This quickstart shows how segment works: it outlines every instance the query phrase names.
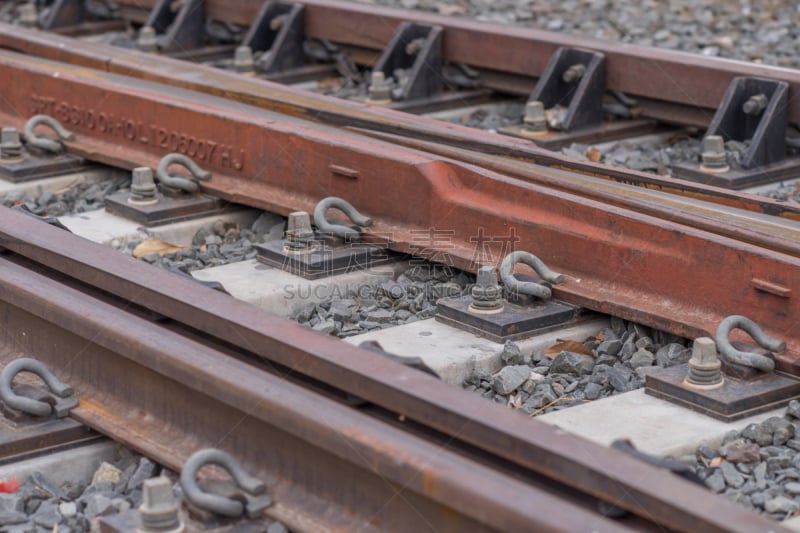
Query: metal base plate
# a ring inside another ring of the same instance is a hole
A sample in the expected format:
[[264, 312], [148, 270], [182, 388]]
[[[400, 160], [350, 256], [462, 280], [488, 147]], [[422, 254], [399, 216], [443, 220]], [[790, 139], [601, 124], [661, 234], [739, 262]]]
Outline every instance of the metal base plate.
[[444, 298], [437, 301], [436, 320], [456, 328], [483, 336], [495, 342], [502, 343], [506, 341], [529, 337], [534, 333], [547, 327], [571, 321], [577, 314], [578, 308], [551, 300], [546, 302], [536, 301], [523, 305], [512, 302], [505, 302], [503, 310], [495, 313], [481, 313], [471, 312], [469, 308], [473, 301], [471, 295], [452, 298]]
[[[443, 91], [437, 94], [427, 97], [408, 100], [400, 100], [385, 104], [383, 107], [415, 114], [431, 113], [439, 111], [452, 109], [454, 105], [461, 107], [466, 107], [491, 101], [492, 92], [484, 89], [476, 89], [478, 90], [448, 91]], [[362, 96], [352, 97], [351, 100], [360, 102], [370, 104], [369, 100]]]
[[438, 94], [425, 98], [408, 100], [409, 101], [396, 101], [389, 105], [388, 108], [415, 114], [429, 113], [444, 110], [452, 109], [454, 105], [461, 107], [465, 107], [479, 104], [491, 101], [492, 92], [484, 89], [477, 90], [445, 91]]
[[737, 190], [758, 185], [775, 182], [800, 176], [800, 158], [792, 158], [776, 164], [759, 167], [755, 169], [737, 169], [722, 173], [711, 173], [701, 171], [701, 165], [697, 163], [687, 163], [673, 166], [673, 176], [679, 178], [710, 185]]
[[11, 162], [0, 159], [0, 178], [13, 183], [20, 183], [49, 177], [57, 175], [73, 173], [89, 169], [92, 165], [87, 163], [84, 159], [65, 154], [46, 156], [40, 156], [25, 152], [21, 160]]
[[6, 462], [10, 462], [10, 458], [42, 450], [42, 449], [97, 437], [97, 433], [85, 426], [70, 418], [56, 419], [38, 419], [31, 417], [28, 422], [20, 423], [13, 423], [6, 420], [0, 419], [0, 465]]
[[372, 267], [390, 262], [393, 258], [386, 249], [361, 243], [346, 244], [332, 240], [322, 239], [315, 242], [313, 249], [306, 253], [297, 253], [287, 252], [283, 241], [274, 241], [267, 243], [253, 245], [258, 251], [257, 260], [272, 267], [281, 269], [295, 275], [311, 280], [361, 270], [366, 270]]
[[175, 222], [205, 216], [217, 214], [223, 210], [226, 204], [218, 198], [200, 194], [187, 194], [176, 197], [165, 196], [160, 191], [157, 195], [158, 203], [147, 205], [132, 204], [128, 202], [131, 193], [122, 191], [108, 196], [105, 200], [106, 210], [112, 213], [127, 218], [145, 226], [152, 226]]
[[655, 121], [640, 119], [627, 120], [604, 121], [600, 126], [585, 128], [574, 131], [548, 131], [540, 135], [532, 135], [525, 133], [522, 125], [509, 126], [498, 129], [498, 133], [528, 140], [539, 146], [552, 150], [560, 149], [575, 143], [584, 143], [588, 144], [607, 141], [637, 135], [651, 133], [657, 130], [658, 126]]
[[[93, 437], [97, 435], [89, 428], [69, 418], [56, 418], [55, 414], [48, 417], [39, 417], [18, 411], [7, 406], [4, 402], [0, 401], [0, 464], [4, 463], [8, 458], [34, 452], [47, 447], [60, 445]], [[13, 391], [19, 395], [51, 403], [52, 395], [41, 387], [24, 384], [14, 386]], [[77, 399], [73, 397], [59, 400], [63, 409], [68, 409], [79, 404]]]
[[678, 366], [656, 370], [646, 376], [645, 393], [679, 405], [725, 422], [734, 421], [766, 411], [779, 408], [787, 404], [791, 400], [800, 396], [800, 380], [778, 373], [769, 373], [757, 378], [746, 380], [739, 380], [726, 375], [724, 386], [715, 390], [696, 390], [686, 387], [683, 383], [688, 371], [688, 363]]

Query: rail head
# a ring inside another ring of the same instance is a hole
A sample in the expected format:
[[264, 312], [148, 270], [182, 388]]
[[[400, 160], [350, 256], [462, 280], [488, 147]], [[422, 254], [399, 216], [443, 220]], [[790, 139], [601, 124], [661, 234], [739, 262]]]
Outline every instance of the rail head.
[[[708, 531], [728, 531], [732, 515], [743, 527], [762, 523], [760, 518], [663, 471], [528, 418], [522, 431], [520, 414], [443, 385], [434, 378], [357, 347], [317, 333], [152, 266], [141, 263], [98, 244], [88, 242], [7, 208], [0, 209], [0, 247], [101, 291], [129, 301], [233, 346], [266, 362], [270, 362], [363, 399], [463, 444], [468, 449], [478, 449], [535, 476], [544, 476], [569, 489], [609, 501], [640, 516], [676, 529], [690, 531], [700, 524]], [[252, 396], [259, 388], [242, 373], [226, 386], [219, 381], [209, 382], [221, 371], [233, 370], [234, 361], [222, 364], [208, 357], [193, 371], [182, 365], [203, 351], [197, 346], [180, 348], [180, 341], [174, 340], [150, 355], [133, 349], [138, 364], [150, 359], [148, 375], [155, 369], [174, 382], [197, 386], [207, 394], [217, 394], [231, 404], [257, 406], [261, 400]], [[55, 290], [44, 278], [32, 283], [11, 265], [4, 279], [3, 299], [11, 302], [29, 302], [24, 291], [38, 291], [37, 299], [25, 311], [31, 315], [53, 316]], [[108, 311], [90, 306], [70, 318], [74, 330], [76, 320], [95, 320], [85, 326], [85, 335], [120, 348], [127, 346], [142, 348], [142, 340], [128, 342], [113, 335], [131, 324], [114, 327]], [[61, 299], [66, 307], [75, 299], [74, 290]], [[17, 272], [19, 289], [12, 290], [12, 272]], [[184, 355], [165, 358], [157, 354], [165, 351]], [[102, 421], [87, 413], [86, 420], [92, 425]], [[143, 436], [131, 433], [128, 438], [131, 444]], [[116, 418], [115, 427], [125, 427], [123, 419]], [[52, 365], [65, 355], [61, 352], [53, 357]], [[103, 366], [92, 360], [86, 368]]]

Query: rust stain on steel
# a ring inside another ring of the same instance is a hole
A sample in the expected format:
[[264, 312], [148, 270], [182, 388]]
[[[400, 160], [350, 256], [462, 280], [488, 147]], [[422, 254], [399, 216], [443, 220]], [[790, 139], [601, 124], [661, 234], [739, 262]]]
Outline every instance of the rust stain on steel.
[[[362, 128], [366, 131], [402, 132], [411, 137], [483, 152], [488, 158], [502, 155], [505, 160], [519, 160], [518, 164], [543, 164], [582, 173], [594, 177], [621, 182], [771, 215], [800, 220], [800, 208], [791, 204], [687, 181], [613, 168], [589, 162], [569, 161], [560, 154], [543, 150], [529, 143], [515, 139], [422, 117], [412, 117], [392, 110], [295, 90], [287, 87], [165, 57], [141, 54], [135, 51], [73, 41], [0, 23], [0, 43], [7, 47], [43, 57], [195, 90], [318, 122]], [[481, 163], [488, 168], [504, 172], [503, 164], [493, 163], [485, 157]], [[529, 173], [527, 179], [538, 180]], [[674, 110], [665, 115], [674, 117]]]
[[[563, 485], [612, 501], [674, 531], [760, 531], [767, 520], [675, 476], [613, 450], [583, 440], [442, 383], [432, 377], [333, 338], [327, 337], [174, 275], [5, 208], [0, 208], [1, 243], [10, 251], [0, 263], [0, 345], [31, 354], [62, 372], [82, 400], [74, 416], [177, 469], [195, 449], [211, 445], [225, 449], [265, 481], [276, 500], [352, 530], [354, 517], [367, 516], [369, 526], [418, 531], [421, 526], [464, 531], [467, 523], [453, 524], [458, 512], [503, 530], [615, 530], [629, 526], [637, 530], [637, 522], [609, 522], [575, 503], [575, 495]], [[248, 364], [229, 355], [229, 345], [260, 355], [386, 408], [501, 457], [502, 471], [490, 469], [496, 460], [482, 452], [473, 460], [468, 449], [457, 451], [427, 440], [287, 381], [285, 375], [268, 373], [252, 358]], [[87, 295], [19, 262], [19, 251], [76, 278], [115, 295], [134, 289], [136, 302], [178, 318], [175, 324], [201, 329], [225, 343], [224, 351], [132, 314], [123, 307]], [[529, 472], [541, 473], [561, 484], [548, 483], [542, 492], [539, 478]], [[506, 476], [507, 460], [518, 463], [523, 469]], [[428, 519], [425, 525], [418, 524], [420, 513]], [[403, 499], [393, 499], [403, 489]]]
[[[201, 343], [2, 258], [0, 265], [0, 346], [15, 346], [65, 374], [81, 400], [74, 417], [177, 470], [196, 449], [213, 445], [227, 451], [267, 484], [274, 499], [312, 517], [321, 501], [328, 527], [418, 531], [428, 526], [438, 531], [547, 530], [582, 531], [592, 529], [630, 531], [626, 527], [579, 506], [574, 499], [562, 501], [563, 489], [546, 490], [419, 437], [262, 369], [257, 364], [243, 362], [210, 345]], [[627, 457], [630, 466], [679, 486], [688, 484]], [[399, 365], [353, 346], [346, 346], [354, 356], [377, 360], [377, 365], [391, 370]], [[128, 262], [133, 262], [110, 249], [99, 247], [95, 259]], [[169, 273], [149, 267], [154, 283], [183, 281]], [[452, 400], [465, 393], [426, 377]], [[753, 525], [762, 519], [741, 509], [742, 520]], [[249, 314], [263, 315], [276, 322], [288, 322], [251, 308]], [[435, 490], [422, 480], [435, 479]], [[25, 329], [35, 330], [37, 335], [22, 335]], [[542, 431], [554, 431], [541, 423]], [[404, 497], [394, 499], [400, 489]]]
[[[713, 332], [724, 315], [748, 313], [772, 335], [786, 339], [790, 349], [782, 364], [793, 361], [800, 351], [800, 332], [794, 325], [800, 302], [753, 289], [751, 278], [771, 279], [795, 291], [800, 287], [800, 259], [631, 211], [339, 130], [329, 129], [206, 96], [106, 74], [86, 78], [69, 66], [37, 60], [33, 67], [24, 57], [6, 55], [0, 61], [0, 71], [16, 82], [5, 92], [0, 109], [8, 124], [19, 126], [32, 114], [50, 111], [77, 135], [69, 149], [90, 158], [129, 168], [146, 164], [153, 167], [164, 154], [174, 149], [189, 154], [194, 145], [199, 162], [215, 175], [201, 187], [224, 198], [285, 214], [298, 210], [309, 211], [333, 189], [377, 221], [368, 233], [392, 241], [393, 249], [420, 254], [425, 250], [468, 270], [498, 258], [476, 257], [476, 235], [480, 232], [501, 239], [513, 228], [519, 238], [515, 248], [532, 251], [556, 269], [571, 276], [553, 292], [557, 298], [692, 337]], [[342, 180], [329, 173], [330, 162], [359, 170], [359, 180]], [[424, 237], [437, 231], [448, 233], [445, 241]], [[199, 159], [200, 143], [206, 143], [205, 159]]]
[[[763, 247], [800, 257], [800, 230], [779, 217], [767, 220], [752, 217], [748, 209], [739, 213], [723, 209], [718, 206], [739, 208], [738, 204], [721, 195], [715, 202], [704, 205], [685, 201], [686, 195], [676, 195], [672, 197], [655, 196], [647, 190], [671, 192], [663, 188], [651, 187], [633, 187], [600, 178], [600, 182], [587, 175], [571, 172], [569, 168], [532, 166], [520, 161], [487, 154], [477, 153], [432, 142], [410, 139], [395, 135], [353, 128], [353, 130], [400, 145], [422, 150], [496, 171], [503, 174], [556, 189], [594, 199], [700, 229], [731, 237]], [[707, 201], [707, 198], [696, 198], [692, 195], [693, 200]]]
[[[307, 36], [378, 50], [386, 45], [399, 24], [408, 21], [442, 26], [445, 30], [443, 34], [443, 56], [445, 60], [490, 69], [502, 68], [503, 72], [536, 77], [541, 75], [550, 57], [559, 46], [589, 49], [606, 54], [606, 88], [640, 96], [706, 108], [709, 122], [731, 80], [737, 76], [755, 76], [772, 78], [790, 82], [792, 91], [800, 91], [800, 71], [782, 68], [627, 44], [622, 46], [618, 43], [537, 30], [473, 22], [468, 20], [431, 14], [330, 0], [299, 0], [305, 7], [305, 31]], [[235, 9], [224, 0], [206, 0], [206, 12], [210, 17], [246, 25], [251, 23], [263, 0], [239, 0]], [[789, 102], [790, 123], [800, 123], [800, 102]], [[123, 2], [152, 7], [153, 0]]]

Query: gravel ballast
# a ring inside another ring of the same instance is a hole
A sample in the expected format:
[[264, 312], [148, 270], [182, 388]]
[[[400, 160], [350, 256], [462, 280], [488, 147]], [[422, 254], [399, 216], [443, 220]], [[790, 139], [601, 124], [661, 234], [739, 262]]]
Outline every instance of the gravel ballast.
[[679, 0], [668, 2], [652, 0], [386, 0], [353, 0], [359, 3], [417, 10], [499, 24], [527, 27], [587, 37], [662, 48], [792, 68], [800, 68], [800, 6], [792, 2], [778, 2], [770, 0]]
[[53, 191], [40, 191], [26, 194], [21, 191], [12, 191], [0, 196], [0, 201], [5, 207], [23, 206], [33, 213], [40, 216], [62, 216], [86, 212], [104, 208], [106, 196], [128, 186], [130, 181], [128, 177], [116, 179], [111, 179], [98, 182], [82, 182], [78, 181], [59, 190]]
[[709, 488], [734, 502], [778, 520], [784, 520], [800, 511], [800, 421], [800, 402], [793, 400], [788, 406], [783, 416], [774, 416], [758, 424], [751, 424], [740, 431], [731, 431], [716, 450], [704, 445], [697, 449], [695, 455], [686, 460]]
[[549, 354], [539, 351], [529, 355], [522, 353], [518, 345], [507, 341], [501, 356], [504, 366], [493, 374], [478, 372], [468, 377], [462, 385], [466, 390], [531, 415], [546, 413], [640, 388], [644, 385], [645, 376], [651, 369], [667, 367], [687, 362], [692, 353], [686, 340], [636, 324], [613, 318], [610, 327], [581, 343], [566, 344]]
[[111, 463], [102, 463], [88, 482], [79, 480], [68, 481], [60, 485], [52, 482], [45, 473], [37, 471], [20, 481], [19, 489], [11, 493], [0, 493], [0, 530], [18, 532], [37, 531], [50, 531], [82, 533], [92, 530], [92, 524], [100, 517], [123, 512], [139, 506], [142, 501], [142, 485], [146, 479], [163, 474], [173, 480], [177, 480], [177, 474], [166, 470], [152, 461], [120, 447], [119, 459]]
[[475, 277], [445, 265], [427, 263], [413, 265], [397, 276], [397, 279], [350, 289], [347, 294], [338, 295], [319, 303], [300, 303], [295, 306], [290, 318], [314, 330], [344, 338], [375, 330], [435, 317], [436, 302], [439, 298], [459, 296], [469, 293]]

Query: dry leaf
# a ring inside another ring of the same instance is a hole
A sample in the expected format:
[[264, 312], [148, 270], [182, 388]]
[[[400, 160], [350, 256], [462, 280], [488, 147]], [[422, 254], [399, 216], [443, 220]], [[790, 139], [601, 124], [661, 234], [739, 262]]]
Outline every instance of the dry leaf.
[[709, 466], [713, 468], [716, 468], [720, 466], [723, 460], [722, 456], [717, 456], [710, 461]]
[[339, 78], [325, 78], [318, 81], [318, 89], [323, 92], [327, 91], [334, 92], [340, 91], [342, 88], [342, 80]]
[[599, 162], [602, 157], [602, 152], [595, 148], [589, 148], [583, 153], [590, 161], [595, 162]]
[[150, 254], [155, 253], [162, 255], [179, 251], [179, 250], [188, 249], [188, 247], [174, 244], [157, 239], [149, 239], [140, 243], [133, 251], [133, 256], [138, 259]]
[[563, 351], [565, 351], [587, 355], [593, 355], [591, 350], [578, 341], [570, 340], [559, 342], [553, 345], [546, 350], [545, 349], [544, 355], [553, 360], [557, 355]]
[[440, 4], [438, 7], [438, 11], [440, 15], [450, 16], [457, 15], [462, 15], [466, 13], [466, 7], [459, 5], [452, 5]]

